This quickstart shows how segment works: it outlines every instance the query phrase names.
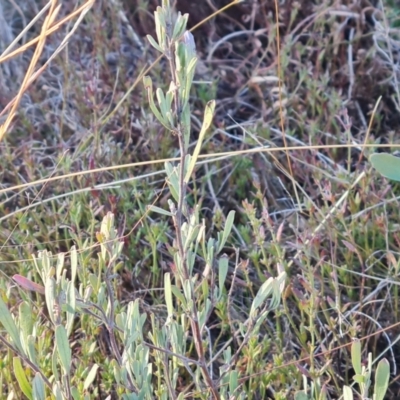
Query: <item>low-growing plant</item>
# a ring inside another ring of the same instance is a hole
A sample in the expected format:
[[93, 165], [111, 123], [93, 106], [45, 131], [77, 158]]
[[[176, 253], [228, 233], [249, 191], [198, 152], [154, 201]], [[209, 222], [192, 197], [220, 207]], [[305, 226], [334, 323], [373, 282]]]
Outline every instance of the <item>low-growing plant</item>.
[[[389, 384], [390, 370], [388, 361], [385, 359], [380, 360], [376, 369], [374, 383], [372, 390], [371, 389], [372, 382], [371, 378], [373, 362], [371, 353], [368, 354], [368, 361], [367, 366], [362, 365], [362, 352], [360, 340], [355, 339], [352, 344], [351, 352], [352, 365], [356, 374], [353, 377], [354, 384], [358, 386], [357, 397], [354, 397], [355, 388], [345, 385], [343, 388], [343, 400], [352, 400], [356, 398], [365, 399], [380, 400], [384, 399]], [[309, 390], [306, 380], [305, 383], [305, 390], [297, 392], [295, 395], [295, 400], [310, 400], [315, 399], [324, 400], [329, 399], [327, 389], [320, 384], [311, 383]], [[371, 393], [373, 397], [369, 397]]]
[[[106, 206], [88, 178], [82, 180], [80, 189], [90, 191], [95, 201], [85, 203], [86, 194], [77, 190], [71, 205], [53, 211], [65, 213], [64, 222], [72, 224], [63, 237], [64, 252], [42, 250], [32, 255], [33, 261], [12, 277], [20, 292], [0, 281], [0, 321], [5, 332], [0, 338], [4, 357], [0, 373], [9, 398], [64, 399], [120, 398], [125, 399], [280, 399], [313, 400], [337, 398], [383, 399], [387, 390], [390, 372], [387, 359], [379, 360], [373, 380], [374, 357], [369, 352], [366, 366], [361, 362], [361, 342], [353, 340], [350, 370], [339, 380], [330, 356], [338, 349], [349, 347], [348, 338], [356, 337], [359, 331], [352, 325], [343, 336], [342, 328], [353, 315], [348, 311], [352, 301], [359, 293], [356, 267], [365, 268], [357, 240], [373, 241], [363, 225], [349, 220], [347, 213], [359, 212], [368, 191], [360, 191], [362, 199], [348, 195], [366, 177], [365, 173], [353, 180], [352, 151], [347, 151], [347, 165], [338, 176], [333, 164], [326, 172], [322, 169], [327, 156], [312, 154], [310, 163], [305, 159], [295, 168], [314, 166], [316, 171], [309, 179], [323, 197], [320, 204], [298, 184], [297, 205], [290, 201], [284, 223], [271, 212], [265, 196], [270, 187], [262, 175], [274, 174], [273, 170], [263, 171], [265, 164], [239, 153], [227, 177], [213, 176], [214, 170], [200, 170], [198, 160], [213, 122], [217, 84], [209, 92], [204, 81], [198, 86], [196, 104], [206, 103], [198, 134], [191, 132], [192, 121], [198, 122], [200, 111], [191, 107], [197, 60], [194, 38], [187, 28], [188, 16], [176, 13], [169, 0], [164, 0], [155, 13], [156, 37], [148, 36], [149, 42], [165, 61], [160, 71], [170, 73], [170, 81], [153, 90], [154, 74], [143, 78], [145, 97], [155, 118], [149, 118], [150, 133], [138, 123], [134, 124], [156, 140], [162, 127], [162, 153], [155, 149], [148, 158], [169, 152], [170, 143], [177, 143], [178, 161], [164, 163], [166, 201], [147, 206], [153, 194], [147, 191], [133, 201], [135, 190], [121, 193], [122, 212], [134, 214], [135, 223], [141, 217], [142, 226], [128, 252], [123, 252], [129, 242], [113, 212], [106, 213], [101, 222], [96, 220], [102, 209], [117, 209], [114, 195]], [[310, 80], [310, 71], [289, 55], [292, 50], [307, 58], [308, 51], [316, 46], [312, 35], [305, 44], [290, 35], [276, 63], [285, 66], [299, 64], [300, 84], [297, 73], [293, 74], [295, 92], [280, 98], [265, 115], [291, 100], [288, 119], [299, 125], [300, 138], [307, 134], [310, 142], [318, 142], [322, 122], [338, 113], [343, 100], [336, 89], [326, 90], [331, 79], [322, 69]], [[212, 218], [204, 197], [206, 189], [228, 180], [234, 198], [215, 209]], [[400, 180], [400, 159], [386, 154], [373, 154], [371, 164], [386, 177]], [[242, 145], [257, 143], [259, 152], [267, 151], [262, 138], [272, 139], [273, 122], [249, 130]], [[145, 289], [121, 295], [123, 265], [139, 265], [132, 274]], [[31, 218], [40, 228], [39, 249], [44, 249], [59, 238], [47, 234], [48, 219], [36, 212]], [[35, 204], [28, 204], [15, 229], [16, 243], [27, 241], [22, 235], [30, 229], [29, 211]], [[321, 237], [331, 234], [328, 246], [342, 239], [348, 252], [340, 252], [337, 263], [332, 249], [329, 257]], [[39, 51], [59, 9], [52, 3], [52, 15], [46, 22], [38, 46]], [[267, 70], [257, 68], [252, 79], [255, 85], [264, 81], [278, 82], [280, 78], [262, 76]], [[348, 187], [338, 200], [324, 176]], [[280, 48], [279, 31], [272, 28], [268, 54]], [[94, 124], [95, 154], [101, 155], [103, 124], [101, 130]], [[381, 241], [363, 249], [371, 253], [386, 242], [378, 227], [372, 226]], [[293, 105], [301, 100], [305, 90], [309, 95], [299, 115]], [[76, 148], [76, 156], [93, 142], [88, 137]], [[347, 142], [353, 143], [351, 125], [344, 124]], [[293, 8], [289, 15], [295, 31], [298, 8]], [[292, 243], [284, 239], [288, 225], [294, 239]], [[130, 93], [130, 88], [111, 113], [115, 113]], [[69, 172], [72, 160], [65, 156], [62, 161]], [[106, 120], [101, 110], [94, 120]], [[309, 214], [307, 225], [302, 219], [304, 210]], [[235, 204], [237, 211], [230, 211], [226, 204]], [[292, 196], [285, 187], [283, 199]], [[341, 289], [349, 300], [342, 302]], [[10, 124], [8, 118], [0, 136]], [[334, 295], [326, 294], [327, 289], [334, 289]], [[94, 2], [89, 0], [84, 14]], [[195, 135], [195, 147], [189, 146]], [[91, 157], [90, 168], [96, 167]]]
[[[284, 271], [277, 271], [277, 278], [270, 277], [261, 286], [252, 302], [247, 318], [237, 323], [236, 347], [229, 341], [215, 353], [209, 326], [211, 314], [224, 303], [230, 303], [233, 291], [226, 288], [229, 261], [223, 250], [234, 224], [235, 212], [228, 213], [223, 231], [208, 234], [198, 206], [190, 207], [188, 201], [188, 190], [205, 135], [212, 123], [215, 101], [209, 101], [205, 110], [203, 124], [193, 153], [189, 154], [190, 128], [191, 124], [190, 95], [197, 60], [193, 36], [186, 28], [188, 15], [175, 14], [168, 0], [155, 11], [157, 39], [147, 36], [153, 47], [164, 55], [169, 64], [171, 79], [168, 91], [156, 90], [157, 105], [154, 100], [151, 77], [145, 77], [144, 82], [152, 112], [165, 129], [165, 134], [176, 136], [179, 144], [180, 160], [179, 164], [165, 163], [166, 181], [171, 194], [168, 211], [153, 205], [147, 211], [169, 217], [175, 229], [175, 237], [169, 248], [171, 259], [170, 270], [164, 274], [164, 297], [167, 313], [165, 319], [142, 312], [139, 300], [131, 301], [125, 307], [117, 300], [115, 277], [121, 265], [119, 259], [124, 241], [118, 236], [112, 212], [106, 215], [96, 236], [100, 248], [97, 265], [91, 265], [91, 272], [86, 269], [83, 260], [89, 241], [84, 242], [80, 248], [72, 248], [68, 258], [61, 252], [55, 259], [50, 252], [42, 251], [34, 257], [34, 266], [41, 283], [34, 283], [31, 277], [14, 276], [14, 281], [23, 289], [44, 296], [46, 309], [44, 322], [34, 311], [27, 295], [22, 292], [16, 315], [12, 315], [6, 305], [7, 293], [0, 301], [0, 320], [9, 335], [0, 339], [12, 351], [14, 372], [20, 389], [28, 399], [47, 399], [50, 392], [55, 399], [90, 399], [93, 382], [99, 369], [109, 370], [114, 377], [113, 388], [119, 399], [180, 399], [185, 397], [222, 399], [247, 397], [237, 365], [249, 343], [257, 344], [262, 324], [279, 305], [286, 275]], [[93, 332], [92, 326], [97, 326], [106, 332], [111, 362], [96, 363], [85, 355], [76, 355], [74, 330]], [[237, 259], [235, 272], [241, 265]], [[186, 384], [181, 387], [183, 376]]]

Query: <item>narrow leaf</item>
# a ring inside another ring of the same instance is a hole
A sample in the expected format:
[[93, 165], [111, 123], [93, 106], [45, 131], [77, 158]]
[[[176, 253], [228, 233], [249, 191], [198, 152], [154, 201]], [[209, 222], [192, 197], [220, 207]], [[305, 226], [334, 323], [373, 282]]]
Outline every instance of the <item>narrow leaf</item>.
[[15, 376], [18, 382], [18, 384], [21, 390], [28, 399], [32, 399], [32, 389], [30, 384], [27, 379], [25, 372], [23, 368], [20, 360], [19, 357], [14, 357], [13, 360], [13, 367]]
[[57, 325], [55, 332], [56, 343], [57, 349], [63, 369], [69, 374], [71, 365], [71, 351], [68, 340], [66, 328], [62, 325]]
[[60, 386], [58, 382], [57, 382], [53, 385], [52, 390], [54, 397], [55, 395], [55, 400], [63, 400], [63, 397], [62, 392]]
[[177, 39], [181, 37], [184, 32], [186, 28], [188, 17], [189, 16], [188, 14], [184, 14], [183, 17], [179, 12], [177, 20], [175, 24], [173, 33], [172, 38], [173, 39]]
[[99, 365], [98, 364], [94, 364], [91, 369], [89, 373], [84, 382], [84, 389], [85, 391], [89, 389], [90, 386], [93, 382], [96, 377], [97, 371], [99, 367]]
[[46, 304], [48, 309], [49, 315], [54, 325], [56, 324], [55, 316], [54, 315], [55, 295], [55, 282], [53, 278], [47, 278], [47, 279], [45, 283], [45, 294]]
[[250, 312], [250, 316], [253, 317], [258, 307], [260, 307], [267, 297], [272, 291], [274, 287], [274, 278], [270, 277], [263, 283], [253, 301]]
[[221, 297], [222, 295], [225, 282], [228, 270], [228, 257], [226, 256], [222, 256], [219, 260], [218, 264], [219, 280], [219, 296]]
[[168, 162], [165, 163], [165, 168], [167, 176], [167, 183], [172, 195], [176, 202], [180, 201], [179, 200], [179, 180], [177, 170], [177, 168], [172, 166], [172, 164]]
[[229, 385], [229, 389], [230, 393], [234, 393], [236, 390], [238, 386], [238, 371], [236, 370], [232, 370], [230, 373]]
[[354, 370], [357, 375], [361, 375], [362, 373], [361, 358], [361, 344], [359, 340], [355, 338], [353, 341], [351, 348], [351, 355], [352, 363]]
[[45, 387], [43, 379], [41, 375], [37, 372], [34, 379], [33, 380], [33, 399], [36, 400], [45, 400]]
[[38, 292], [37, 293], [43, 294], [45, 293], [45, 289], [43, 286], [36, 283], [23, 276], [17, 274], [13, 276], [13, 280], [22, 288], [26, 290]]
[[20, 335], [22, 335], [23, 340], [25, 344], [25, 348], [27, 351], [28, 337], [28, 336], [32, 334], [33, 328], [33, 319], [32, 317], [33, 315], [31, 306], [26, 302], [22, 302], [19, 306], [19, 315]]
[[186, 300], [184, 296], [178, 287], [174, 285], [174, 286], [171, 287], [171, 289], [175, 297], [181, 301], [183, 308], [186, 308], [187, 304]]
[[74, 284], [77, 273], [78, 260], [78, 256], [77, 251], [75, 246], [72, 246], [71, 249], [70, 257], [71, 259], [71, 282]]
[[167, 112], [170, 111], [166, 106], [166, 99], [163, 92], [161, 88], [158, 88], [156, 91], [156, 95], [159, 106], [163, 117], [166, 117]]
[[234, 220], [235, 215], [235, 211], [231, 210], [228, 215], [226, 221], [221, 241], [218, 243], [218, 247], [217, 254], [222, 250], [231, 232]]
[[162, 49], [151, 35], [147, 35], [147, 38], [152, 46], [157, 50], [162, 53], [163, 53], [163, 50]]
[[161, 124], [168, 130], [172, 130], [172, 128], [169, 124], [167, 120], [163, 117], [155, 105], [153, 97], [152, 82], [151, 78], [149, 76], [145, 76], [143, 79], [144, 84], [145, 88], [147, 91], [149, 104], [152, 111]]
[[159, 214], [164, 215], [171, 217], [173, 216], [171, 212], [163, 209], [159, 207], [152, 205], [148, 205], [147, 208], [150, 211], [155, 212]]
[[3, 326], [11, 338], [13, 343], [22, 354], [25, 354], [20, 340], [19, 331], [10, 312], [8, 308], [0, 295], [0, 321]]
[[170, 273], [166, 273], [164, 276], [165, 299], [167, 307], [168, 315], [170, 317], [172, 317], [174, 313], [172, 298], [172, 293], [171, 282]]
[[215, 101], [213, 100], [208, 102], [206, 106], [204, 118], [203, 123], [195, 149], [192, 156], [190, 164], [185, 177], [185, 182], [188, 182], [192, 174], [198, 158], [204, 139], [206, 133], [210, 126], [211, 126], [214, 113], [215, 105]]

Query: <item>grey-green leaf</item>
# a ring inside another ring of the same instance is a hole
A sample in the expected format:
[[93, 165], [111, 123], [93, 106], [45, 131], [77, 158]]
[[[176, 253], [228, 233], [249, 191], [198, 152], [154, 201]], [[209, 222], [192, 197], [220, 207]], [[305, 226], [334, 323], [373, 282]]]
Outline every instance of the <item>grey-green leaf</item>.
[[385, 177], [396, 181], [400, 181], [400, 158], [387, 153], [377, 153], [371, 155], [369, 159], [374, 168], [382, 175]]
[[26, 302], [22, 302], [19, 306], [19, 319], [21, 331], [20, 333], [22, 336], [23, 340], [25, 344], [25, 350], [27, 349], [28, 337], [28, 336], [32, 334], [33, 328], [33, 314], [31, 306]]
[[360, 375], [362, 374], [361, 357], [361, 344], [360, 342], [356, 337], [353, 341], [351, 348], [351, 355], [352, 363], [355, 373]]
[[217, 254], [222, 250], [229, 236], [230, 235], [234, 220], [235, 215], [235, 211], [231, 210], [228, 215], [226, 220], [224, 229], [222, 237], [219, 243], [218, 242], [218, 247]]
[[375, 400], [383, 400], [385, 396], [388, 387], [390, 375], [390, 370], [389, 363], [386, 359], [382, 359], [378, 364], [375, 376], [374, 397]]
[[86, 391], [90, 386], [93, 382], [96, 376], [99, 366], [98, 364], [94, 364], [91, 369], [89, 373], [84, 382], [84, 390]]
[[147, 91], [149, 104], [152, 111], [161, 124], [168, 130], [172, 130], [172, 128], [169, 124], [169, 120], [168, 122], [162, 115], [155, 104], [153, 97], [152, 81], [150, 77], [146, 75], [143, 79], [144, 84], [145, 88]]
[[305, 391], [298, 391], [300, 392], [296, 392], [294, 396], [294, 400], [310, 400], [306, 393], [303, 392]]
[[57, 351], [59, 355], [61, 363], [66, 373], [69, 374], [71, 365], [71, 351], [68, 340], [66, 328], [62, 325], [57, 325], [55, 332]]
[[39, 373], [36, 373], [35, 377], [33, 380], [33, 399], [36, 400], [45, 400], [45, 388], [43, 379]]
[[147, 38], [152, 46], [157, 50], [162, 53], [163, 53], [163, 50], [162, 49], [151, 35], [147, 35]]
[[219, 283], [219, 300], [222, 295], [225, 282], [228, 270], [229, 261], [227, 256], [223, 256], [219, 259], [218, 263]]
[[156, 213], [170, 217], [172, 217], [173, 216], [171, 212], [163, 209], [159, 207], [152, 205], [148, 205], [148, 207], [147, 207], [149, 211], [156, 212]]
[[20, 340], [19, 331], [8, 308], [0, 295], [0, 321], [3, 326], [12, 339], [13, 343], [18, 349], [22, 354], [25, 354]]
[[171, 284], [170, 273], [166, 273], [164, 276], [165, 299], [167, 307], [168, 315], [170, 317], [172, 317], [174, 312], [172, 298], [172, 291]]

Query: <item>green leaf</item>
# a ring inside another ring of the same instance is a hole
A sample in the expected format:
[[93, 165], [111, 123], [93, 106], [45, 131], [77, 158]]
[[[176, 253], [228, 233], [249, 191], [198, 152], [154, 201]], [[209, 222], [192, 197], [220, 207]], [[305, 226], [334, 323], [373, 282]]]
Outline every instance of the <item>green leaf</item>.
[[186, 14], [183, 15], [183, 17], [179, 11], [178, 17], [175, 24], [174, 29], [172, 36], [172, 39], [179, 39], [183, 34], [186, 28], [188, 17], [190, 15]]
[[67, 324], [66, 322], [67, 336], [69, 337], [72, 331], [74, 323], [76, 308], [76, 296], [75, 289], [74, 285], [72, 281], [69, 281], [67, 285], [66, 294], [66, 307], [65, 307], [67, 314]]
[[279, 274], [277, 278], [268, 277], [268, 280], [263, 283], [253, 301], [250, 312], [250, 317], [255, 317], [257, 313], [257, 309], [261, 306], [269, 295], [272, 294], [271, 300], [269, 304], [269, 310], [275, 309], [279, 306], [282, 292], [284, 288], [284, 283], [286, 278], [286, 274], [284, 271]]
[[163, 49], [162, 49], [151, 35], [147, 35], [147, 38], [152, 46], [157, 50], [162, 53], [163, 53]]
[[28, 399], [32, 400], [32, 389], [30, 384], [27, 379], [25, 372], [23, 368], [20, 360], [18, 357], [14, 357], [13, 360], [13, 367], [15, 376], [18, 382], [19, 386], [21, 390]]
[[167, 108], [167, 105], [165, 96], [161, 88], [158, 88], [156, 91], [156, 95], [160, 110], [163, 117], [166, 118], [167, 112], [172, 110]]
[[179, 200], [179, 179], [177, 171], [177, 167], [173, 167], [172, 163], [166, 162], [165, 165], [165, 169], [167, 176], [167, 183], [173, 197], [176, 202], [180, 201]]
[[343, 389], [343, 396], [344, 400], [353, 400], [353, 393], [351, 387], [347, 386], [344, 386]]
[[187, 267], [189, 271], [190, 276], [192, 276], [193, 270], [195, 264], [196, 258], [196, 254], [194, 251], [188, 250], [187, 255]]
[[231, 210], [228, 215], [226, 221], [222, 237], [218, 244], [218, 247], [217, 254], [223, 249], [232, 229], [233, 224], [235, 215], [235, 211]]
[[228, 270], [228, 261], [229, 261], [227, 256], [223, 256], [219, 259], [218, 263], [219, 281], [219, 297], [218, 301], [220, 299], [222, 295], [225, 282]]
[[229, 390], [231, 394], [235, 392], [239, 384], [238, 379], [238, 372], [237, 370], [233, 370], [230, 372], [229, 389]]
[[198, 310], [198, 320], [200, 327], [200, 328], [202, 332], [209, 316], [209, 312], [211, 308], [211, 302], [209, 298], [207, 298], [203, 307]]
[[357, 384], [362, 385], [366, 383], [367, 381], [367, 377], [362, 374], [357, 374], [353, 376], [353, 379]]
[[62, 325], [59, 325], [56, 327], [55, 334], [57, 351], [59, 355], [62, 366], [68, 375], [69, 374], [71, 365], [71, 351], [68, 340], [66, 328]]
[[115, 380], [116, 383], [119, 384], [121, 383], [121, 368], [118, 364], [118, 363], [114, 358], [112, 361], [111, 359], [110, 365], [112, 368], [113, 373]]
[[45, 298], [50, 318], [54, 325], [56, 325], [56, 322], [54, 314], [55, 296], [55, 286], [56, 286], [55, 282], [53, 278], [47, 278], [46, 282], [45, 283]]
[[305, 391], [299, 391], [301, 392], [296, 392], [294, 396], [294, 400], [310, 400], [306, 393], [303, 392]]
[[27, 339], [27, 349], [28, 357], [32, 363], [37, 364], [37, 360], [36, 347], [35, 348], [36, 343], [36, 339], [34, 336], [30, 335], [29, 335]]
[[387, 178], [397, 181], [400, 181], [400, 158], [387, 153], [376, 153], [371, 155], [369, 159], [374, 168], [382, 175]]
[[187, 235], [185, 239], [184, 246], [184, 250], [186, 251], [196, 240], [200, 229], [200, 225], [196, 224], [196, 222], [194, 216], [192, 216], [187, 227]]
[[148, 99], [150, 107], [155, 116], [164, 127], [168, 130], [172, 130], [172, 127], [170, 126], [168, 121], [162, 116], [160, 112], [157, 108], [154, 102], [153, 96], [152, 81], [150, 77], [146, 75], [143, 79], [144, 84], [145, 88], [147, 91], [148, 95]]
[[78, 259], [77, 251], [75, 246], [73, 246], [72, 245], [70, 254], [71, 264], [71, 282], [74, 283], [76, 278], [77, 273]]
[[181, 74], [178, 74], [179, 78], [179, 90], [180, 98], [182, 102], [182, 109], [184, 109], [188, 104], [190, 97], [190, 92], [195, 72], [195, 68], [197, 63], [197, 59], [198, 58], [194, 57], [188, 61], [185, 54], [184, 58], [185, 62], [181, 69], [182, 70]]
[[183, 43], [182, 42], [178, 42], [175, 47], [175, 67], [177, 72], [176, 77], [176, 79], [178, 83], [177, 87], [182, 87], [184, 84], [186, 76], [184, 72], [185, 67], [186, 63], [186, 56], [185, 47]]
[[72, 399], [75, 400], [83, 400], [83, 399], [79, 391], [76, 387], [72, 386], [71, 387], [70, 391], [71, 389]]
[[386, 392], [388, 388], [389, 381], [390, 375], [390, 368], [389, 363], [386, 359], [382, 359], [378, 364], [375, 376], [374, 395], [374, 400], [384, 400]]
[[53, 385], [52, 390], [54, 397], [55, 395], [55, 400], [63, 400], [63, 397], [62, 392], [60, 387], [59, 382], [57, 382]]
[[163, 209], [159, 207], [152, 205], [148, 205], [147, 208], [149, 211], [156, 212], [156, 213], [170, 217], [172, 217], [173, 216], [171, 212]]
[[63, 253], [59, 253], [57, 256], [56, 275], [56, 282], [59, 282], [61, 278], [63, 269], [64, 268], [65, 254]]
[[38, 271], [42, 278], [43, 282], [45, 281], [47, 276], [49, 275], [51, 267], [50, 256], [51, 258], [51, 253], [45, 250], [44, 251], [40, 251], [38, 254], [41, 262], [41, 266]]
[[187, 304], [186, 300], [184, 296], [180, 290], [177, 286], [173, 285], [171, 288], [172, 292], [177, 299], [179, 299], [182, 304], [183, 308], [187, 308]]
[[25, 353], [19, 335], [19, 331], [9, 310], [0, 295], [0, 321], [3, 326], [11, 338], [13, 343], [21, 353], [25, 355]]
[[263, 283], [253, 301], [250, 312], [250, 317], [256, 316], [255, 315], [255, 313], [258, 307], [260, 307], [267, 297], [273, 290], [274, 278], [270, 277]]
[[203, 123], [195, 149], [192, 156], [190, 164], [185, 177], [185, 182], [188, 183], [193, 171], [199, 155], [204, 139], [206, 133], [210, 126], [211, 126], [214, 113], [215, 105], [215, 101], [213, 100], [208, 102], [206, 106], [204, 118]]
[[[184, 146], [185, 152], [188, 150], [190, 142], [191, 122], [191, 113], [189, 104], [187, 102], [187, 104], [183, 106], [183, 110], [181, 116], [184, 140]], [[187, 169], [184, 170], [187, 171]]]
[[359, 340], [355, 338], [353, 341], [351, 348], [351, 355], [352, 363], [354, 370], [357, 375], [361, 375], [362, 373], [361, 358], [361, 344]]
[[85, 391], [89, 389], [90, 386], [93, 382], [96, 377], [97, 371], [99, 367], [99, 365], [98, 364], [94, 364], [91, 369], [89, 373], [84, 382], [84, 389]]
[[166, 273], [164, 276], [165, 299], [167, 307], [168, 315], [170, 317], [172, 317], [174, 313], [172, 298], [172, 293], [171, 284], [170, 273]]
[[195, 68], [197, 63], [197, 58], [195, 57], [189, 61], [187, 66], [185, 68], [185, 80], [183, 85], [182, 86], [181, 95], [183, 106], [186, 106], [189, 100], [190, 96], [190, 92], [195, 72]]
[[172, 81], [170, 84], [170, 87], [166, 94], [166, 108], [169, 110], [173, 109], [172, 108], [172, 102], [174, 97], [175, 87], [174, 83]]
[[156, 31], [158, 42], [161, 47], [165, 42], [166, 36], [165, 27], [166, 29], [166, 24], [165, 20], [164, 11], [161, 7], [158, 6], [155, 12], [154, 11], [155, 19]]
[[22, 302], [19, 306], [19, 322], [21, 330], [22, 337], [25, 344], [25, 349], [27, 349], [28, 337], [28, 336], [32, 334], [33, 328], [33, 319], [32, 317], [33, 315], [31, 306], [26, 302]]
[[45, 400], [45, 387], [44, 382], [42, 376], [38, 373], [36, 373], [35, 377], [33, 380], [33, 399], [36, 400]]

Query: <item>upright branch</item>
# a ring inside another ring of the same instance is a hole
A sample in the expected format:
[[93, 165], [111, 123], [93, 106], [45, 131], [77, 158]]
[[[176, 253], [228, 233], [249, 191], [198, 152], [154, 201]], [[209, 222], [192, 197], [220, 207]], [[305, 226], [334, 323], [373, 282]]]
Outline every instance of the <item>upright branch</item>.
[[[188, 15], [183, 16], [179, 13], [175, 16], [168, 0], [163, 0], [163, 7], [158, 7], [155, 14], [157, 41], [148, 34], [148, 38], [153, 47], [162, 53], [168, 59], [171, 75], [171, 80], [168, 91], [164, 94], [160, 87], [156, 92], [158, 107], [154, 104], [151, 77], [145, 77], [144, 82], [148, 95], [150, 106], [155, 116], [168, 131], [178, 137], [180, 152], [180, 162], [178, 166], [166, 165], [167, 175], [167, 181], [176, 203], [170, 200], [169, 205], [176, 233], [176, 246], [177, 250], [174, 261], [176, 266], [176, 279], [184, 289], [184, 295], [187, 300], [187, 313], [190, 317], [190, 323], [195, 346], [202, 374], [207, 386], [216, 400], [220, 398], [217, 390], [208, 370], [204, 355], [201, 330], [195, 296], [192, 274], [195, 253], [192, 249], [195, 237], [190, 228], [194, 227], [198, 217], [189, 211], [186, 203], [187, 185], [194, 167], [200, 148], [196, 146], [193, 158], [188, 153], [190, 134], [190, 113], [189, 98], [197, 60], [194, 40], [192, 34], [186, 30]], [[214, 107], [212, 102], [207, 108], [205, 121], [198, 143], [200, 147], [206, 129], [210, 126]]]

